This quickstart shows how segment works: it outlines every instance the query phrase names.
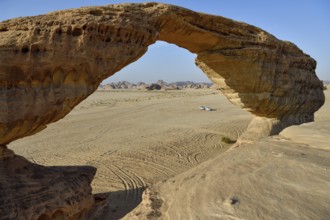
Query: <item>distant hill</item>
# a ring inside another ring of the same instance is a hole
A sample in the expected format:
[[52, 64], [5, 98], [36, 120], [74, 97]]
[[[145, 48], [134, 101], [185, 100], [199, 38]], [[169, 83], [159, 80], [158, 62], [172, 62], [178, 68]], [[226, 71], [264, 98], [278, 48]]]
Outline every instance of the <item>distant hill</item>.
[[101, 84], [98, 89], [99, 90], [103, 90], [124, 89], [131, 89], [150, 90], [156, 90], [163, 89], [167, 90], [184, 89], [194, 89], [209, 88], [214, 84], [210, 83], [197, 83], [190, 81], [180, 81], [176, 82], [168, 83], [162, 80], [158, 80], [158, 81], [154, 83], [148, 84], [144, 82], [133, 83], [126, 81], [120, 81], [115, 83], [111, 83]]

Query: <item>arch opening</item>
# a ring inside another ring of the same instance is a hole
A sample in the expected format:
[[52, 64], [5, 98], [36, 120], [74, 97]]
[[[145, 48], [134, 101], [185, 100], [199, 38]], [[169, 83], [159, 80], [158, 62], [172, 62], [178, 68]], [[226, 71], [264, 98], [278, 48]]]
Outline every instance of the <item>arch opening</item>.
[[167, 42], [159, 40], [152, 44], [148, 47], [148, 51], [138, 60], [130, 64], [103, 81], [102, 84], [123, 81], [128, 81], [132, 83], [144, 82], [149, 84], [157, 82], [159, 79], [169, 83], [182, 81], [190, 81], [198, 83], [212, 83], [207, 77], [195, 64], [196, 55], [174, 44], [167, 43]]

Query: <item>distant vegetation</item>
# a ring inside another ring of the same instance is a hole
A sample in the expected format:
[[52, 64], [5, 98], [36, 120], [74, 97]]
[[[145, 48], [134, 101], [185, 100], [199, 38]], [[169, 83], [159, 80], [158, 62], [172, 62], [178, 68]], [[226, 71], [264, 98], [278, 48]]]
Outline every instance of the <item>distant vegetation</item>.
[[225, 137], [225, 136], [221, 138], [221, 141], [225, 143], [230, 144], [236, 143], [236, 140], [233, 140], [228, 137]]

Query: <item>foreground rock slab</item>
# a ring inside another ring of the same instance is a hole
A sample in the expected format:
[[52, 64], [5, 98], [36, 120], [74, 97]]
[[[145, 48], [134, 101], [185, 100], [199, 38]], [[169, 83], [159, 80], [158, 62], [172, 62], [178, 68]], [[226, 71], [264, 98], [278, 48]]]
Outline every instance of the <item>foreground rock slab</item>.
[[76, 166], [70, 167], [46, 167], [32, 163], [20, 156], [15, 155], [12, 151], [3, 146], [0, 146], [0, 193], [1, 197], [0, 202], [0, 220], [7, 220], [11, 219], [20, 220], [36, 220], [59, 219], [81, 220], [86, 218], [89, 210], [94, 203], [94, 199], [92, 195], [91, 182], [96, 172], [96, 168], [84, 166], [80, 167]]
[[[204, 163], [199, 166], [177, 176], [154, 185], [144, 192], [143, 201], [133, 212], [127, 215], [125, 219], [256, 219], [327, 219], [330, 215], [329, 207], [330, 201], [329, 191], [330, 173], [330, 148], [325, 149], [322, 142], [312, 143], [321, 137], [314, 137], [314, 141], [310, 141], [306, 144], [295, 142], [295, 132], [288, 139], [288, 130], [285, 136], [273, 136], [252, 145], [245, 145], [223, 154], [212, 160]], [[329, 142], [330, 136], [330, 135], [320, 135]]]

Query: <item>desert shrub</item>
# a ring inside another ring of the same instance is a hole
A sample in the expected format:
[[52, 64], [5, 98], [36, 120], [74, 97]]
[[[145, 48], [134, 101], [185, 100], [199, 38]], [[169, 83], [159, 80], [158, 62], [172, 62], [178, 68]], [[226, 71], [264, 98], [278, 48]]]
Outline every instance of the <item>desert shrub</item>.
[[227, 137], [223, 137], [222, 136], [221, 141], [225, 143], [230, 144], [236, 143], [236, 140], [232, 140], [231, 138]]

